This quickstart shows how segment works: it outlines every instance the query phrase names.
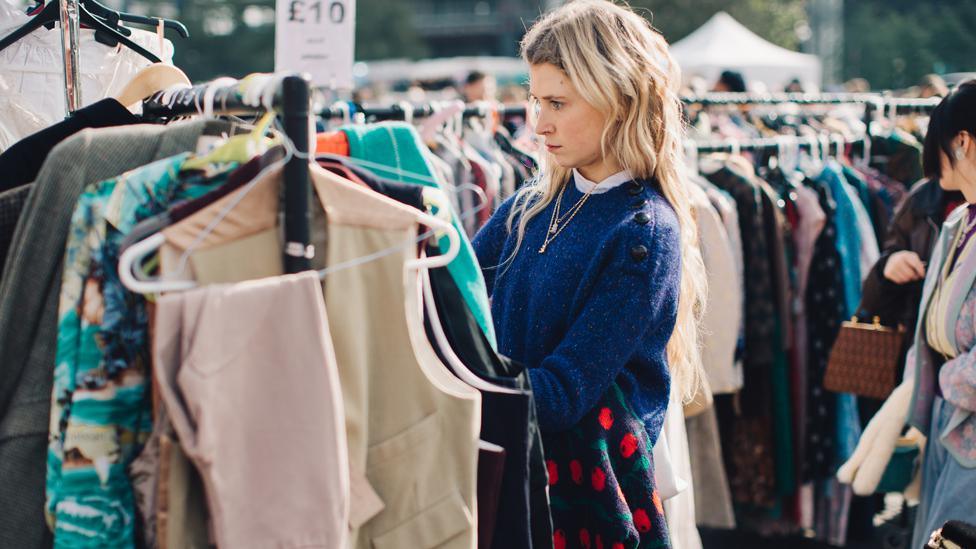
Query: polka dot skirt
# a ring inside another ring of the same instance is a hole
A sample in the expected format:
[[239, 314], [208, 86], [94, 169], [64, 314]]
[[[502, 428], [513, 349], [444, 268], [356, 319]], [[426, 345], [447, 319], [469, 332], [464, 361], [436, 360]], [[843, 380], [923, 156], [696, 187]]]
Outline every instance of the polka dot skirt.
[[543, 436], [550, 486], [551, 509], [554, 531], [554, 549], [580, 548], [585, 549], [662, 548], [670, 547], [662, 503], [655, 486], [651, 448], [643, 423], [632, 411], [619, 387], [614, 383], [596, 407], [572, 430]]

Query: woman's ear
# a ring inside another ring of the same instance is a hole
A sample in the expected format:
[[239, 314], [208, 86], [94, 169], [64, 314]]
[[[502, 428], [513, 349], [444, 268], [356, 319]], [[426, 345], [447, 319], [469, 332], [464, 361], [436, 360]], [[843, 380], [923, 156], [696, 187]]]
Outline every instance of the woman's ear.
[[[956, 146], [955, 148], [957, 152], [956, 156], [968, 156], [973, 153], [972, 148], [976, 146], [976, 140], [968, 131], [962, 131], [957, 135], [956, 142]], [[960, 149], [964, 153], [961, 155], [957, 154]]]

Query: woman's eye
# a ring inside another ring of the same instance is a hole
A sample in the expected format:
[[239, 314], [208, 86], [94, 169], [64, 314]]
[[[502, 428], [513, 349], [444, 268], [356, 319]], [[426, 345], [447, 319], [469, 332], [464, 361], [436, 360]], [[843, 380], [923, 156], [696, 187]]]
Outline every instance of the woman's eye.
[[551, 101], [550, 104], [553, 110], [557, 111], [561, 109], [563, 105], [563, 103], [558, 101]]

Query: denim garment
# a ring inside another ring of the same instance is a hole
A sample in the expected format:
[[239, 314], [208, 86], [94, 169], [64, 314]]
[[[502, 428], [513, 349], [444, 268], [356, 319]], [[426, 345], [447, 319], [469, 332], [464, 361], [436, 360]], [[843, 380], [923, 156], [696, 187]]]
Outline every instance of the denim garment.
[[938, 435], [945, 430], [956, 410], [955, 406], [937, 396], [933, 400], [931, 427], [922, 467], [922, 492], [916, 518], [912, 547], [923, 547], [934, 530], [941, 527], [947, 520], [971, 520], [976, 513], [976, 502], [973, 497], [976, 487], [976, 468], [966, 467], [953, 457]]

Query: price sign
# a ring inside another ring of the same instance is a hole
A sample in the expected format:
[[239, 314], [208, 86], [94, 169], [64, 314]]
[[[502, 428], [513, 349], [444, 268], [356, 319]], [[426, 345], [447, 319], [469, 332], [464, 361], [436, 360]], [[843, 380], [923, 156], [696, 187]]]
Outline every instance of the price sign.
[[354, 60], [355, 18], [355, 0], [276, 0], [275, 71], [304, 72], [311, 74], [313, 85], [349, 89], [353, 87], [352, 69]]

